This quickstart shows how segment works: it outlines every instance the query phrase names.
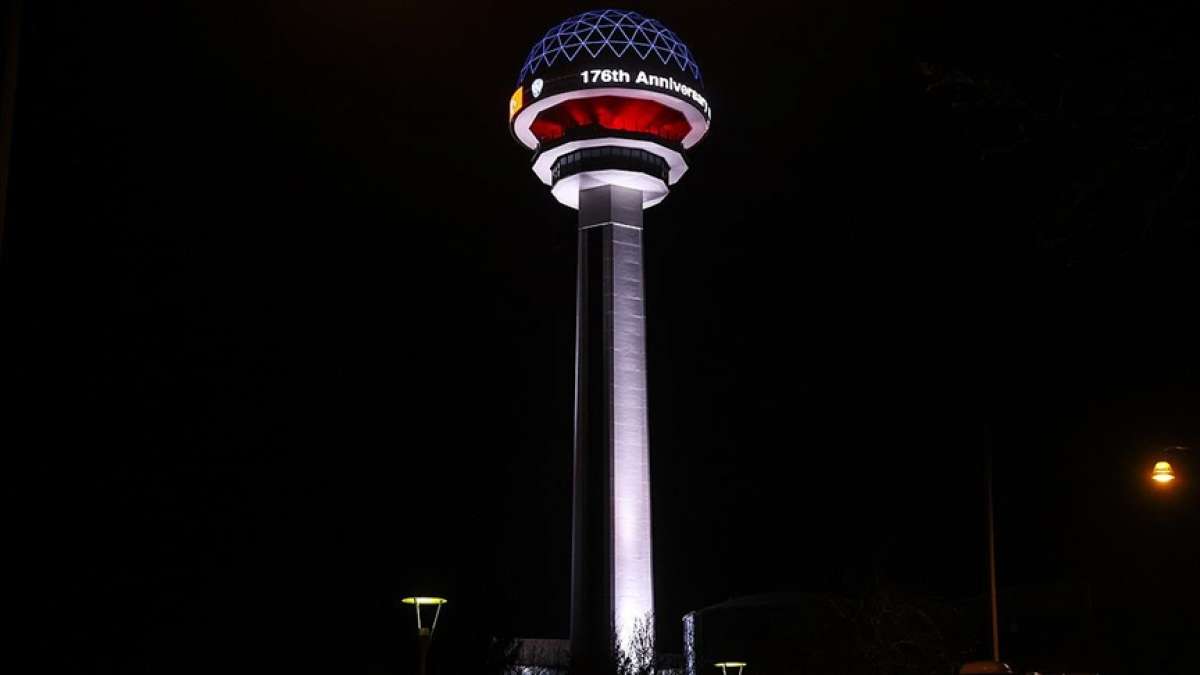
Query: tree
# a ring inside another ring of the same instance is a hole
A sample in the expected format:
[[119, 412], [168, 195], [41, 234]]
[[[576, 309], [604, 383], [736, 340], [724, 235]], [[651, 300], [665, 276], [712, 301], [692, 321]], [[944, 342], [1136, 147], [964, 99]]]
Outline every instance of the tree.
[[862, 658], [863, 672], [873, 675], [952, 675], [967, 653], [963, 641], [954, 629], [962, 623], [953, 608], [931, 596], [909, 593], [876, 579], [870, 586], [854, 596], [834, 602], [835, 611], [852, 627], [855, 650]]
[[502, 638], [492, 637], [487, 652], [485, 664], [485, 674], [490, 675], [505, 675], [510, 669], [516, 665], [521, 651], [522, 641], [515, 638]]
[[617, 675], [653, 675], [655, 671], [656, 659], [653, 628], [654, 624], [653, 614], [647, 613], [644, 617], [635, 619], [633, 628], [625, 644], [614, 634], [614, 660]]

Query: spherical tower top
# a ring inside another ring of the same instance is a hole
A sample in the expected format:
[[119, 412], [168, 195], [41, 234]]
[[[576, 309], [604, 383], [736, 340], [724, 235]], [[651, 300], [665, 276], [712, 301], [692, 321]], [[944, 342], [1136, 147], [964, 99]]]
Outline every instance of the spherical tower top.
[[634, 57], [650, 65], [673, 66], [696, 82], [702, 82], [700, 69], [689, 49], [677, 35], [660, 22], [632, 11], [607, 9], [586, 12], [570, 18], [553, 27], [534, 45], [524, 63], [517, 81], [518, 86], [536, 73], [555, 67], [555, 63], [592, 60], [608, 57], [623, 59], [628, 55], [631, 62]]
[[576, 207], [578, 190], [597, 184], [626, 185], [643, 191], [646, 207], [660, 202], [688, 168], [684, 153], [708, 133], [712, 112], [704, 93], [701, 72], [694, 55], [679, 37], [659, 21], [631, 11], [608, 9], [585, 12], [555, 25], [534, 44], [519, 72], [517, 87], [509, 100], [509, 129], [518, 142], [535, 151], [533, 169], [561, 203]]

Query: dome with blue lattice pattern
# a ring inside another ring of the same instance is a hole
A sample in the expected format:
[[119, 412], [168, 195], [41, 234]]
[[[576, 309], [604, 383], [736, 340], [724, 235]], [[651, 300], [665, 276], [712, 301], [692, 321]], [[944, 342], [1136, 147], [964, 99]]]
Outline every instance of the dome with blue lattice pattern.
[[533, 47], [523, 65], [518, 78], [518, 84], [542, 72], [571, 65], [581, 65], [598, 60], [642, 61], [647, 65], [674, 71], [697, 82], [702, 82], [700, 69], [690, 50], [676, 34], [660, 22], [632, 11], [611, 9], [584, 12], [564, 21], [550, 29]]

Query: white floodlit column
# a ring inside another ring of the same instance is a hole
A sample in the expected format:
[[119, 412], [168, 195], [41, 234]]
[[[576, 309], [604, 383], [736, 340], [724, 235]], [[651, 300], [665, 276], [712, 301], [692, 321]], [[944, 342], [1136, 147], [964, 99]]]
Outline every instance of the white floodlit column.
[[612, 412], [614, 613], [619, 643], [628, 650], [636, 621], [644, 621], [653, 615], [653, 584], [645, 339], [645, 312], [642, 265], [642, 228], [614, 223], [612, 234]]
[[645, 307], [642, 266], [642, 192], [625, 187], [604, 185], [579, 192], [579, 265], [578, 286], [573, 550], [572, 557], [572, 651], [584, 675], [607, 672], [614, 645], [638, 657], [630, 648], [637, 624], [644, 621], [653, 645], [653, 574], [646, 376]]

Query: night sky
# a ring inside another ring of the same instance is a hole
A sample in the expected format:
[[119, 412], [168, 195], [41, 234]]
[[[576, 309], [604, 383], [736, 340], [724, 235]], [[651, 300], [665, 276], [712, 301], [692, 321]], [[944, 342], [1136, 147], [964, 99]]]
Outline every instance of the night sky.
[[[46, 673], [412, 672], [412, 614], [397, 599], [415, 593], [450, 597], [435, 643], [435, 673], [472, 672], [491, 636], [566, 637], [568, 615], [575, 219], [529, 171], [529, 154], [506, 131], [507, 101], [528, 48], [551, 24], [593, 5], [573, 2], [71, 2], [24, 2], [7, 212], [0, 259], [0, 422], [23, 643]], [[994, 11], [964, 12], [959, 3], [813, 0], [800, 3], [640, 3], [630, 6], [672, 27], [698, 56], [715, 119], [684, 180], [645, 217], [650, 410], [658, 622], [661, 646], [678, 652], [681, 615], [738, 595], [779, 591], [850, 593], [872, 578], [956, 602], [984, 594], [983, 443], [994, 445], [1000, 587], [1086, 584], [1095, 601], [1152, 634], [1195, 635], [1200, 615], [1200, 448], [1172, 492], [1154, 492], [1145, 477], [1157, 447], [1200, 444], [1200, 336], [1196, 328], [1200, 208], [1200, 51], [1182, 1], [1132, 11], [1115, 3], [1004, 3]]]

